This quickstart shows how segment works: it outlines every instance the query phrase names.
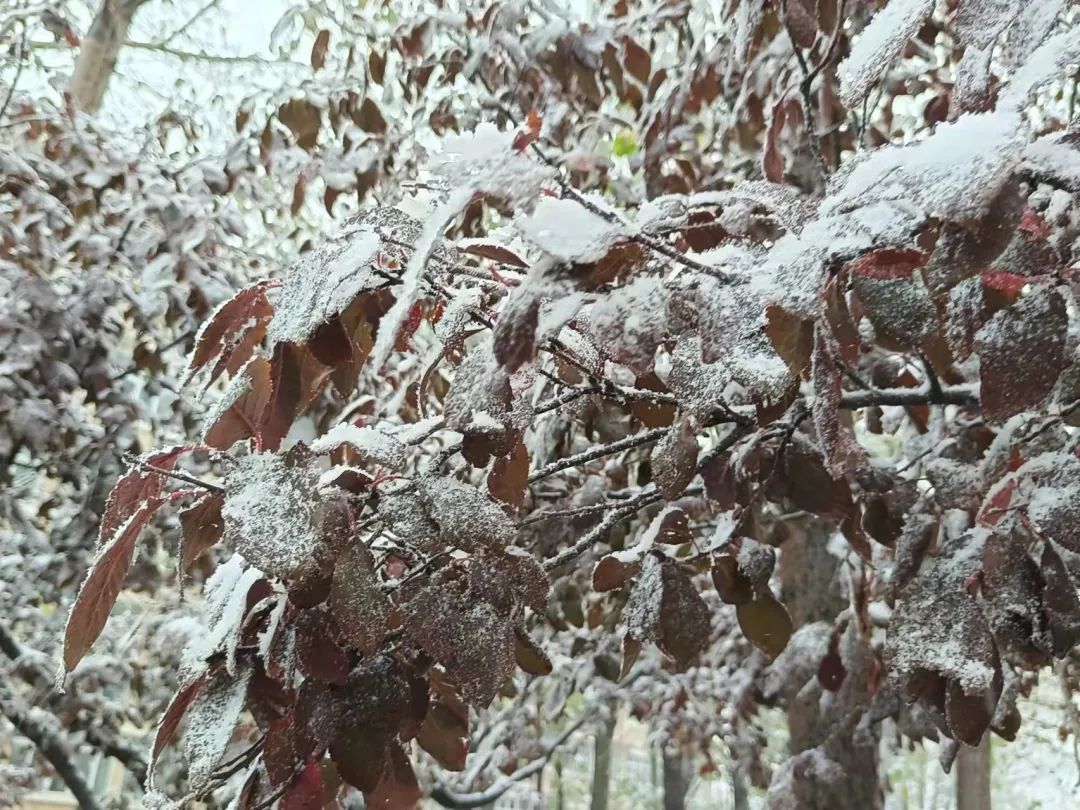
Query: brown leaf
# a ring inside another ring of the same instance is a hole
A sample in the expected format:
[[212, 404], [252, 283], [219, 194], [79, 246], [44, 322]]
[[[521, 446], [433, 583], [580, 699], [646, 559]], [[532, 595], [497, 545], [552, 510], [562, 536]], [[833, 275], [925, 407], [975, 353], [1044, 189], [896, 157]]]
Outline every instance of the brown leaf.
[[369, 97], [365, 97], [359, 110], [353, 114], [354, 122], [362, 129], [372, 134], [381, 135], [386, 132], [387, 124], [377, 104]]
[[690, 579], [677, 562], [667, 558], [662, 565], [662, 596], [656, 642], [658, 647], [668, 656], [673, 659], [679, 669], [684, 669], [694, 662], [708, 644], [710, 628], [710, 612]]
[[220, 513], [225, 499], [221, 493], [209, 492], [189, 507], [181, 511], [178, 516], [182, 531], [180, 550], [179, 571], [186, 572], [193, 562], [222, 538], [224, 524]]
[[737, 606], [737, 616], [743, 635], [771, 659], [775, 658], [785, 649], [793, 631], [792, 621], [785, 607], [769, 593]]
[[276, 344], [269, 368], [271, 387], [270, 395], [257, 423], [263, 446], [266, 450], [276, 451], [289, 431], [300, 407], [302, 395], [302, 373], [295, 345], [287, 341]]
[[369, 53], [368, 63], [369, 73], [372, 80], [380, 85], [384, 83], [385, 63], [385, 57], [373, 48]]
[[414, 771], [407, 755], [399, 744], [393, 742], [389, 748], [389, 760], [383, 778], [374, 791], [365, 794], [365, 808], [372, 810], [413, 810], [424, 795], [418, 784]]
[[321, 110], [311, 102], [306, 99], [295, 98], [286, 102], [278, 108], [278, 118], [293, 134], [296, 139], [297, 145], [310, 152], [316, 144], [321, 124]]
[[606, 592], [620, 588], [640, 571], [640, 562], [636, 559], [628, 562], [621, 560], [619, 553], [604, 555], [593, 569], [592, 584], [595, 591]]
[[766, 307], [765, 314], [766, 318], [765, 331], [774, 349], [794, 375], [801, 376], [809, 370], [813, 345], [813, 323], [788, 312], [776, 304], [771, 304]]
[[467, 709], [463, 704], [455, 705], [439, 695], [432, 701], [427, 715], [417, 737], [418, 744], [444, 768], [451, 771], [464, 771], [469, 747], [469, 729]]
[[217, 418], [205, 431], [203, 438], [205, 444], [216, 449], [227, 450], [237, 441], [247, 438], [254, 438], [258, 433], [262, 418], [270, 399], [271, 385], [270, 363], [264, 357], [255, 357], [244, 368], [242, 377], [237, 378], [233, 384], [242, 386], [241, 393]]
[[675, 421], [671, 428], [655, 446], [651, 455], [651, 466], [653, 479], [658, 489], [669, 502], [681, 495], [696, 474], [699, 446], [697, 440], [697, 421], [693, 416], [685, 415]]
[[1039, 404], [1049, 395], [1066, 363], [1066, 338], [1068, 319], [1064, 299], [1055, 289], [1037, 286], [1012, 305], [996, 313], [976, 335], [976, 348], [980, 361], [981, 398], [984, 413], [989, 420], [999, 422]]
[[754, 599], [754, 590], [753, 583], [740, 568], [737, 560], [733, 555], [727, 554], [714, 556], [712, 563], [711, 572], [714, 585], [721, 598], [726, 604], [735, 605], [746, 604]]
[[500, 244], [484, 240], [468, 240], [459, 247], [460, 251], [468, 254], [480, 256], [500, 263], [522, 268], [527, 267], [527, 262], [510, 249]]
[[390, 606], [383, 593], [377, 577], [371, 552], [358, 542], [345, 547], [336, 560], [329, 599], [330, 611], [339, 634], [355, 648], [366, 655], [374, 654], [385, 639], [389, 631]]
[[522, 504], [528, 481], [530, 461], [528, 453], [523, 441], [519, 438], [510, 453], [497, 458], [487, 479], [488, 488], [491, 495], [514, 509], [520, 509]]
[[626, 37], [623, 42], [624, 47], [623, 64], [624, 69], [642, 84], [647, 85], [652, 72], [651, 59], [649, 52], [630, 37]]
[[312, 67], [316, 70], [320, 69], [324, 64], [327, 51], [330, 39], [330, 32], [325, 29], [321, 29], [316, 37], [311, 53], [310, 60]]
[[532, 675], [549, 675], [552, 670], [552, 664], [549, 658], [542, 648], [534, 642], [525, 630], [515, 627], [515, 659], [518, 666], [525, 672]]

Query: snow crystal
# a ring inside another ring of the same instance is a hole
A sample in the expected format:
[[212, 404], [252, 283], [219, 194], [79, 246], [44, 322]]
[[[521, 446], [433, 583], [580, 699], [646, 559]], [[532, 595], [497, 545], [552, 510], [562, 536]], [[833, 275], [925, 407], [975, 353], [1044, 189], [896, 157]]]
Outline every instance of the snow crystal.
[[404, 445], [395, 437], [384, 430], [373, 426], [360, 427], [346, 423], [335, 425], [325, 434], [314, 441], [309, 448], [316, 454], [326, 454], [342, 445], [347, 444], [356, 450], [364, 461], [398, 470], [403, 469], [406, 463], [406, 451]]
[[850, 56], [839, 65], [837, 70], [840, 80], [840, 100], [849, 108], [856, 106], [866, 97], [872, 87], [883, 75], [901, 54], [907, 41], [918, 32], [923, 23], [933, 10], [935, 0], [890, 0], [887, 6], [876, 14], [856, 39], [851, 49]]
[[[538, 201], [532, 213], [527, 216], [517, 218], [514, 222], [524, 239], [559, 261], [569, 263], [582, 263], [596, 261], [603, 258], [613, 244], [625, 237], [625, 229], [592, 212], [574, 200], [545, 197]], [[606, 209], [607, 205], [597, 197], [590, 195], [585, 198], [599, 207]]]

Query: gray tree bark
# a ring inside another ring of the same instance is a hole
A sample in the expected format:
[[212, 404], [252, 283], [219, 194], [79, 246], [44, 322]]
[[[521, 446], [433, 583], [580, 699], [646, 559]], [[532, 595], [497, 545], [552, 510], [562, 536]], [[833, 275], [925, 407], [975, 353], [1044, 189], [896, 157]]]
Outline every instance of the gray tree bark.
[[93, 114], [100, 108], [115, 68], [119, 52], [127, 37], [127, 32], [137, 10], [147, 0], [103, 0], [101, 5], [87, 34], [83, 39], [68, 89], [68, 94], [72, 104], [76, 109]]
[[973, 748], [961, 744], [955, 764], [956, 772], [956, 802], [957, 810], [991, 810], [991, 751], [989, 734], [985, 734], [979, 747]]
[[663, 810], [684, 810], [692, 776], [692, 764], [682, 751], [674, 749], [664, 749], [662, 756], [663, 760]]
[[[877, 736], [866, 734], [838, 733], [832, 718], [823, 717], [819, 701], [821, 690], [815, 684], [790, 697], [787, 710], [790, 737], [789, 752], [792, 756], [821, 745], [827, 758], [839, 765], [846, 777], [842, 785], [806, 791], [805, 795], [821, 797], [821, 806], [806, 806], [799, 810], [878, 810], [882, 805], [883, 799], [878, 777]], [[821, 621], [831, 622], [849, 605], [838, 575], [841, 561], [827, 550], [828, 542], [834, 528], [829, 524], [814, 520], [797, 525], [793, 520], [780, 552], [780, 574], [783, 599], [796, 629], [809, 622]]]
[[613, 711], [597, 730], [594, 745], [594, 764], [592, 780], [590, 806], [590, 810], [607, 810], [609, 801], [611, 770], [611, 751], [615, 725], [615, 719]]

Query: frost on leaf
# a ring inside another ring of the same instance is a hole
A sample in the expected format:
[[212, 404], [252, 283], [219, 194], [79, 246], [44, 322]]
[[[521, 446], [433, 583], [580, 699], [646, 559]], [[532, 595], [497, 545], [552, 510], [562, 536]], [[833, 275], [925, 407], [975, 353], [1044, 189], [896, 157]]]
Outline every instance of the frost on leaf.
[[876, 14], [858, 36], [847, 59], [842, 62], [837, 69], [840, 80], [840, 99], [847, 108], [853, 108], [860, 104], [870, 91], [901, 54], [908, 40], [917, 33], [934, 8], [934, 0], [890, 0], [887, 6]]
[[937, 314], [928, 290], [917, 270], [925, 261], [925, 257], [917, 251], [884, 249], [866, 254], [851, 265], [853, 288], [874, 326], [885, 338], [894, 340], [906, 346], [917, 347], [937, 332]]
[[589, 311], [590, 331], [603, 351], [615, 362], [623, 363], [640, 375], [651, 371], [656, 349], [665, 333], [667, 323], [665, 313], [663, 284], [656, 278], [642, 277], [632, 280], [629, 284], [617, 288], [603, 298]]
[[382, 592], [376, 573], [371, 552], [362, 545], [354, 544], [347, 547], [338, 557], [335, 564], [329, 599], [330, 610], [340, 635], [354, 647], [366, 655], [376, 652], [389, 631], [390, 606]]
[[500, 507], [477, 488], [446, 477], [427, 476], [418, 481], [418, 496], [426, 512], [438, 527], [440, 540], [444, 543], [472, 552], [485, 548], [500, 549], [509, 544], [514, 534], [514, 525]]
[[200, 794], [210, 786], [212, 774], [223, 756], [233, 735], [233, 731], [244, 705], [252, 672], [251, 667], [245, 667], [234, 677], [223, 668], [206, 683], [188, 710], [188, 726], [185, 736], [185, 754], [188, 765], [188, 780], [193, 792]]
[[907, 701], [921, 700], [923, 705], [944, 715], [956, 737], [975, 745], [990, 721], [1001, 689], [1001, 667], [997, 648], [989, 626], [978, 604], [964, 585], [981, 569], [983, 550], [988, 534], [984, 529], [960, 535], [947, 544], [938, 556], [925, 559], [917, 576], [903, 589], [890, 622], [885, 651], [887, 666]]
[[1066, 362], [1066, 336], [1068, 320], [1064, 299], [1056, 290], [1037, 285], [1010, 306], [997, 312], [976, 334], [975, 349], [979, 356], [982, 406], [987, 417], [994, 421], [1000, 421], [1037, 405], [1050, 394]]
[[626, 675], [644, 643], [652, 641], [682, 669], [690, 665], [707, 645], [709, 639], [710, 613], [692, 581], [676, 561], [650, 553], [642, 558], [640, 572], [635, 580], [622, 616], [626, 631], [623, 644], [624, 656], [621, 675]]
[[382, 427], [372, 426], [359, 427], [348, 423], [336, 425], [323, 435], [311, 443], [310, 448], [313, 453], [318, 454], [328, 453], [344, 445], [348, 446], [361, 463], [380, 466], [399, 471], [404, 468], [406, 461], [406, 448], [399, 439]]
[[243, 289], [230, 299], [222, 303], [206, 321], [196, 336], [195, 347], [189, 362], [189, 373], [193, 375], [211, 362], [215, 363], [209, 376], [210, 382], [223, 372], [234, 375], [248, 360], [265, 335], [273, 310], [266, 296], [267, 282], [259, 282]]
[[694, 416], [683, 416], [678, 418], [655, 446], [651, 455], [651, 466], [653, 478], [657, 488], [667, 500], [673, 500], [682, 493], [697, 474], [697, 462], [699, 451], [697, 439], [698, 424]]
[[303, 462], [292, 455], [259, 453], [237, 459], [228, 476], [223, 516], [226, 540], [253, 565], [274, 576], [290, 579], [299, 579], [316, 571], [321, 564], [327, 542], [325, 525], [337, 504], [317, 488], [318, 475]]
[[268, 337], [272, 343], [287, 341], [302, 343], [311, 337], [320, 326], [346, 311], [359, 296], [386, 283], [385, 274], [396, 276], [412, 256], [412, 248], [421, 235], [421, 225], [416, 219], [395, 208], [379, 208], [354, 217], [345, 224], [341, 234], [302, 256], [289, 270], [274, 303], [274, 315], [268, 327]]
[[447, 680], [456, 685], [467, 699], [479, 706], [487, 706], [513, 671], [515, 664], [515, 638], [510, 620], [473, 590], [468, 581], [455, 566], [437, 573], [426, 586], [410, 596], [401, 608], [405, 628], [410, 637], [445, 669]]

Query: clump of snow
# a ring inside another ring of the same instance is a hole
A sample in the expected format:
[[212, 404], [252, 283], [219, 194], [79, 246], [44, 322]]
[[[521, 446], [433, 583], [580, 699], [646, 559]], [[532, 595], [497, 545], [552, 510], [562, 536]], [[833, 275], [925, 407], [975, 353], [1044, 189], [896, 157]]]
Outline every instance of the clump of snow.
[[[544, 197], [538, 201], [531, 214], [516, 219], [515, 224], [525, 240], [560, 262], [581, 263], [596, 261], [604, 257], [613, 244], [625, 238], [625, 228], [611, 222], [589, 210], [575, 200], [562, 198]], [[587, 195], [586, 199], [604, 210], [608, 204], [595, 195]]]
[[821, 214], [837, 213], [869, 202], [886, 200], [905, 201], [922, 209], [925, 214], [960, 221], [979, 218], [1018, 159], [1025, 142], [1024, 128], [1019, 115], [1012, 110], [1004, 109], [988, 113], [963, 115], [955, 121], [939, 125], [934, 132], [923, 140], [907, 146], [885, 146], [872, 152], [841, 177], [821, 206]]
[[372, 426], [359, 427], [348, 423], [343, 423], [335, 426], [325, 434], [314, 441], [309, 447], [314, 454], [325, 454], [346, 444], [353, 448], [366, 462], [397, 470], [404, 469], [407, 460], [405, 447], [399, 439], [382, 429]]
[[876, 14], [855, 40], [849, 56], [838, 67], [837, 72], [840, 79], [840, 100], [849, 108], [855, 107], [866, 97], [871, 89], [901, 54], [908, 40], [917, 33], [934, 8], [934, 0], [890, 0], [887, 6]]
[[513, 147], [516, 134], [513, 130], [501, 131], [493, 123], [480, 123], [473, 132], [447, 135], [441, 140], [441, 149], [432, 155], [427, 167], [436, 175], [444, 179], [451, 188], [465, 188], [499, 197], [512, 204], [529, 200], [537, 194], [543, 184], [553, 176], [553, 169]]

